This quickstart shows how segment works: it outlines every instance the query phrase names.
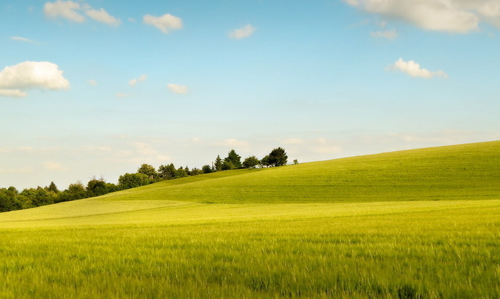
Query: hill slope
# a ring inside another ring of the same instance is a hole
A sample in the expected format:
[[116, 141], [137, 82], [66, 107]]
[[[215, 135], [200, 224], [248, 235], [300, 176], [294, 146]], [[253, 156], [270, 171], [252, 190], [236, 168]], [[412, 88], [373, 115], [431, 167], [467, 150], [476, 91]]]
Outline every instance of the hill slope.
[[173, 181], [168, 181], [109, 196], [110, 200], [141, 199], [187, 201], [206, 203], [268, 203], [291, 202], [351, 202], [380, 201], [460, 199], [489, 199], [500, 198], [500, 141], [412, 150], [340, 159], [253, 171], [245, 170], [225, 172]]

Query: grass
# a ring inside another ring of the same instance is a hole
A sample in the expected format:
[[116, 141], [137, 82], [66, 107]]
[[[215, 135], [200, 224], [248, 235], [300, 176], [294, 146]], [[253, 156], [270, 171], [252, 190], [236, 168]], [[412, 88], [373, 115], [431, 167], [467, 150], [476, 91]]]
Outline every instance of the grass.
[[253, 171], [239, 170], [164, 182], [96, 198], [0, 214], [0, 298], [362, 298], [500, 298], [500, 165], [500, 142], [492, 142], [358, 157]]

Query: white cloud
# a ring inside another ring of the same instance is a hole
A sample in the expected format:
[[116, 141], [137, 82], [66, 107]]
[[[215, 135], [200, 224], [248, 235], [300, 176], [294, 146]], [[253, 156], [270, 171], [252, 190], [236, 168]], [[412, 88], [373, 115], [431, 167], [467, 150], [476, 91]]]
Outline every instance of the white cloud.
[[100, 10], [92, 9], [86, 11], [87, 16], [88, 16], [93, 19], [100, 22], [105, 23], [112, 26], [119, 26], [121, 22], [120, 20], [108, 14], [105, 10], [101, 8]]
[[31, 167], [21, 167], [23, 168], [18, 168], [4, 169], [0, 169], [0, 173], [21, 174], [26, 173], [33, 173], [34, 171], [35, 170]]
[[45, 161], [44, 164], [44, 168], [48, 170], [55, 171], [64, 171], [67, 169], [61, 164], [56, 162], [50, 161]]
[[469, 0], [418, 0], [420, 1], [411, 0], [342, 0], [346, 3], [363, 11], [380, 15], [384, 17], [402, 20], [413, 24], [419, 27], [427, 30], [442, 31], [454, 33], [466, 33], [477, 29], [480, 20], [477, 11], [485, 2], [498, 2], [498, 0], [479, 0], [475, 1]]
[[0, 89], [2, 89], [1, 94], [5, 96], [11, 95], [15, 97], [26, 96], [25, 90], [35, 88], [56, 90], [69, 88], [69, 82], [62, 75], [63, 71], [59, 70], [57, 65], [49, 62], [35, 62], [27, 61], [16, 65], [4, 68], [0, 73]]
[[180, 85], [176, 84], [167, 84], [167, 88], [173, 92], [179, 94], [186, 94], [188, 91], [187, 86]]
[[128, 21], [134, 23], [136, 23], [136, 20], [132, 18], [128, 18]]
[[98, 10], [93, 8], [89, 5], [85, 3], [81, 4], [77, 2], [71, 1], [64, 1], [58, 0], [55, 2], [47, 2], [44, 6], [44, 12], [46, 17], [55, 18], [62, 17], [71, 21], [78, 22], [83, 22], [87, 19], [78, 11], [84, 11], [87, 16], [96, 21], [104, 23], [113, 26], [119, 26], [121, 22], [120, 20], [112, 16], [106, 11], [102, 8]]
[[118, 93], [117, 92], [116, 97], [127, 97], [130, 95], [128, 94], [122, 93]]
[[85, 22], [85, 17], [75, 11], [80, 9], [81, 7], [78, 2], [68, 1], [63, 1], [59, 0], [53, 3], [49, 2], [45, 3], [44, 8], [44, 12], [46, 17], [54, 18], [58, 17], [62, 17], [71, 21], [78, 22]]
[[155, 17], [148, 14], [143, 16], [143, 22], [146, 24], [151, 25], [159, 29], [164, 33], [166, 34], [173, 30], [177, 29], [181, 29], [183, 25], [182, 20], [181, 18], [177, 17], [174, 16], [170, 14], [166, 14], [160, 17]]
[[252, 35], [256, 30], [257, 29], [249, 24], [247, 24], [247, 25], [241, 28], [237, 29], [234, 30], [229, 33], [229, 37], [235, 39], [239, 39], [246, 38]]
[[387, 70], [400, 71], [409, 75], [413, 77], [427, 78], [438, 77], [447, 78], [448, 76], [446, 73], [440, 70], [435, 72], [431, 72], [426, 69], [421, 68], [419, 64], [413, 61], [409, 61], [407, 62], [400, 58], [397, 62], [390, 66]]
[[0, 96], [10, 97], [14, 97], [18, 98], [27, 96], [27, 93], [22, 91], [18, 89], [10, 89], [12, 90], [6, 89], [0, 89]]
[[375, 38], [385, 38], [391, 40], [393, 40], [397, 38], [398, 36], [398, 34], [395, 29], [390, 30], [380, 31], [371, 32], [371, 36]]
[[11, 37], [12, 40], [21, 41], [35, 44], [37, 43], [29, 39], [21, 37]]
[[88, 85], [95, 86], [99, 84], [95, 81], [96, 80], [90, 79], [86, 81], [90, 84]]
[[129, 83], [129, 85], [133, 87], [134, 86], [139, 82], [145, 81], [147, 79], [147, 75], [144, 74], [139, 77], [140, 78], [130, 80]]

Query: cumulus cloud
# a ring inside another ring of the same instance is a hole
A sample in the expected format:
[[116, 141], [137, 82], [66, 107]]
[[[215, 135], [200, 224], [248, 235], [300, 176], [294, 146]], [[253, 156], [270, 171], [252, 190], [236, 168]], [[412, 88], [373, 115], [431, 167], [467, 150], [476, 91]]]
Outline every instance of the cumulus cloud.
[[75, 10], [81, 10], [81, 6], [78, 2], [68, 1], [63, 1], [59, 0], [53, 3], [49, 2], [45, 3], [44, 8], [44, 12], [46, 17], [53, 18], [61, 17], [71, 21], [78, 22], [84, 22], [86, 18]]
[[398, 36], [398, 34], [395, 29], [391, 29], [393, 30], [388, 30], [371, 32], [371, 36], [375, 38], [387, 38], [385, 39], [393, 40], [397, 38]]
[[12, 40], [21, 41], [35, 44], [37, 43], [29, 39], [21, 37], [11, 37]]
[[0, 96], [10, 97], [14, 97], [18, 98], [27, 96], [27, 93], [22, 91], [18, 89], [11, 89], [13, 90], [5, 89], [0, 89]]
[[459, 33], [466, 33], [477, 29], [480, 22], [485, 21], [500, 29], [500, 0], [427, 0], [413, 1], [415, 0], [342, 0], [348, 4], [366, 12], [377, 14], [383, 17], [402, 20], [413, 24], [423, 29]]
[[187, 86], [185, 86], [177, 84], [167, 84], [167, 88], [173, 92], [179, 94], [186, 94], [188, 91]]
[[441, 31], [455, 33], [467, 33], [478, 28], [481, 17], [486, 15], [480, 11], [487, 5], [497, 6], [500, 0], [445, 0], [447, 1], [428, 0], [343, 0], [347, 4], [365, 12], [377, 14], [387, 18], [400, 20], [411, 23], [421, 28], [428, 30]]
[[168, 14], [158, 17], [153, 16], [148, 14], [143, 16], [143, 22], [146, 24], [151, 25], [159, 29], [164, 33], [166, 34], [173, 30], [177, 29], [181, 29], [183, 25], [182, 19], [180, 18], [167, 13]]
[[144, 74], [139, 77], [140, 78], [133, 79], [129, 81], [129, 85], [133, 87], [134, 86], [139, 82], [145, 81], [147, 79], [147, 75]]
[[413, 77], [427, 78], [438, 77], [447, 78], [448, 76], [446, 73], [440, 70], [433, 72], [423, 68], [421, 68], [419, 64], [414, 61], [409, 61], [407, 62], [400, 58], [399, 60], [394, 63], [394, 64], [387, 68], [387, 70], [396, 71], [400, 71], [409, 75]]
[[26, 96], [25, 90], [37, 88], [40, 89], [44, 89], [57, 90], [69, 88], [69, 82], [62, 75], [63, 71], [59, 70], [58, 65], [48, 62], [37, 62], [27, 61], [16, 65], [4, 68], [0, 73], [0, 95], [17, 97]]
[[46, 17], [53, 18], [61, 17], [67, 19], [71, 21], [80, 23], [86, 20], [85, 16], [79, 13], [83, 11], [87, 16], [96, 21], [107, 24], [113, 26], [119, 26], [121, 22], [120, 20], [112, 16], [106, 11], [102, 8], [98, 10], [93, 8], [89, 5], [84, 3], [82, 6], [79, 2], [69, 1], [64, 1], [58, 0], [55, 2], [47, 2], [44, 6], [44, 12]]
[[87, 16], [88, 16], [93, 19], [100, 22], [105, 23], [112, 26], [119, 26], [121, 22], [120, 20], [108, 14], [105, 10], [101, 8], [100, 10], [92, 9], [86, 11]]
[[257, 29], [249, 24], [247, 24], [247, 25], [241, 28], [237, 29], [234, 30], [229, 33], [229, 37], [235, 39], [239, 39], [246, 38], [252, 35], [256, 30]]

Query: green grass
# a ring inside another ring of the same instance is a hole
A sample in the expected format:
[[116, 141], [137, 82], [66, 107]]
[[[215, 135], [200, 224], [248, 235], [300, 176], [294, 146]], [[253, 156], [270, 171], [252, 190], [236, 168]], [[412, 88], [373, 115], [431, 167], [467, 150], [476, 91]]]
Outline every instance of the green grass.
[[303, 164], [273, 169], [230, 171], [164, 182], [95, 198], [0, 214], [0, 298], [277, 298], [290, 297], [315, 298], [500, 298], [500, 142], [484, 143], [408, 151]]

